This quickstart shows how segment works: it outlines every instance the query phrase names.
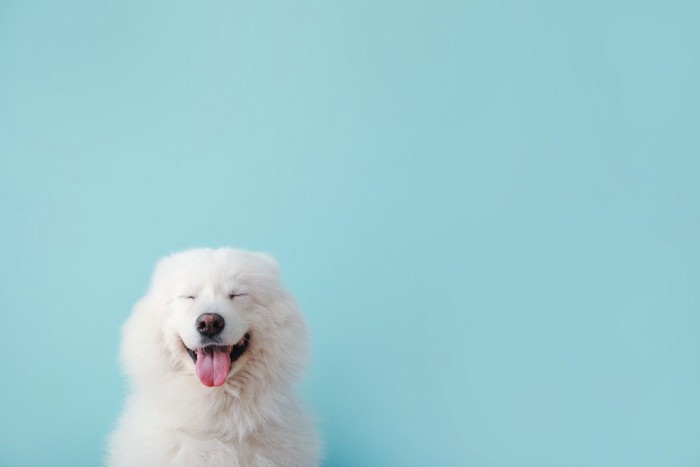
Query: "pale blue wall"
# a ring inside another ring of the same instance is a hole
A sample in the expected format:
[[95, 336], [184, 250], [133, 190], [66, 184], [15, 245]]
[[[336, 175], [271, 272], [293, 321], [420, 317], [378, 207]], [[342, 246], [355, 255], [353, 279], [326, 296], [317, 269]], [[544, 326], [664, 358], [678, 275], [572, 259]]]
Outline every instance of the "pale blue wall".
[[287, 282], [303, 306], [314, 331], [315, 359], [303, 392], [322, 420], [330, 467], [520, 466], [688, 466], [700, 464], [700, 186], [700, 57], [700, 8], [698, 2], [565, 2], [255, 1], [183, 2], [3, 1], [0, 5], [0, 332], [0, 466], [98, 466], [103, 442], [119, 412], [125, 387], [115, 362], [119, 327], [145, 286], [157, 257], [186, 247], [229, 245], [269, 251], [279, 258]]

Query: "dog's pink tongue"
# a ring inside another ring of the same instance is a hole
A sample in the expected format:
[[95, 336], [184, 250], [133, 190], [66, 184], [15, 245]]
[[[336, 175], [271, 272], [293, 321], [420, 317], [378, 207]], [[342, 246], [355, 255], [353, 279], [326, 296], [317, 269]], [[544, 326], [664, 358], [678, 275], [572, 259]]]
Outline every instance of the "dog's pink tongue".
[[206, 351], [202, 349], [197, 349], [196, 373], [203, 384], [209, 387], [216, 386], [221, 386], [225, 381], [230, 370], [231, 361], [230, 356], [226, 351], [216, 348], [212, 350]]

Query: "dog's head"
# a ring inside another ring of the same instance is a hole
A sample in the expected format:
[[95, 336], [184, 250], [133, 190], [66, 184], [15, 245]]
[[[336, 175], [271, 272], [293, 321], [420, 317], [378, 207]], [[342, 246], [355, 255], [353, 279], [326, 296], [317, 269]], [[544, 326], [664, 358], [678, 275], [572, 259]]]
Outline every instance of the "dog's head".
[[127, 371], [137, 383], [141, 381], [152, 386], [157, 378], [184, 377], [196, 379], [206, 387], [231, 386], [243, 390], [246, 385], [262, 382], [268, 385], [293, 380], [301, 368], [306, 356], [306, 327], [294, 301], [281, 286], [276, 262], [267, 254], [223, 248], [218, 250], [204, 249], [190, 250], [167, 257], [160, 261], [153, 276], [148, 293], [136, 306], [124, 330], [122, 354]]

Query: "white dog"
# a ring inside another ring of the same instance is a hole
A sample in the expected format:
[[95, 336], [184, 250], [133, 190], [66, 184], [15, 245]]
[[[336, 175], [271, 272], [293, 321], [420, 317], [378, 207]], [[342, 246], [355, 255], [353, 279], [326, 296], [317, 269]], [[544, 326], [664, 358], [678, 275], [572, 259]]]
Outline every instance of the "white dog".
[[158, 264], [148, 292], [136, 305], [123, 330], [121, 359], [134, 388], [117, 429], [110, 439], [108, 466], [113, 467], [242, 467], [283, 466], [313, 467], [319, 464], [319, 442], [311, 420], [294, 394], [292, 384], [298, 377], [307, 359], [307, 328], [294, 300], [282, 287], [275, 261], [269, 255], [222, 248], [190, 250], [167, 257]]

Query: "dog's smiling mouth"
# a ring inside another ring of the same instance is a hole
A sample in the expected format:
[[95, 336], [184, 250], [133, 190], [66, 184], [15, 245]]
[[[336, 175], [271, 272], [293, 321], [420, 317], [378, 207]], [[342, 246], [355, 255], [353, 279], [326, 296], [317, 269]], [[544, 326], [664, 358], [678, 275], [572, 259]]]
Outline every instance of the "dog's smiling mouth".
[[235, 345], [209, 345], [195, 349], [185, 348], [195, 364], [196, 374], [204, 385], [210, 387], [223, 385], [227, 378], [232, 364], [247, 350], [250, 342], [250, 334], [246, 333]]

